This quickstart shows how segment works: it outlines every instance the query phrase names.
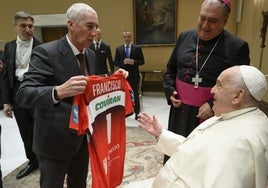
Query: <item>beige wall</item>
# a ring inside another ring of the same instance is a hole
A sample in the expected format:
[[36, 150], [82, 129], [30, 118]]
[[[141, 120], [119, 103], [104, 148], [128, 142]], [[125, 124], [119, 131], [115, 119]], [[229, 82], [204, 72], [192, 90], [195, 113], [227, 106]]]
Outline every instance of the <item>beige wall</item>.
[[[103, 0], [81, 1], [90, 4], [98, 13], [100, 25], [103, 32], [103, 40], [107, 42], [111, 45], [112, 52], [114, 56], [116, 46], [122, 44], [121, 34], [124, 29], [128, 29], [134, 32], [133, 15], [133, 0], [115, 0], [111, 1]], [[0, 11], [3, 16], [0, 17], [5, 19], [1, 22], [0, 40], [4, 40], [4, 43], [13, 39], [16, 35], [13, 28], [12, 22], [14, 12], [21, 10], [29, 11], [32, 15], [41, 14], [50, 14], [65, 13], [67, 8], [76, 1], [69, 0], [67, 1], [56, 1], [48, 0], [44, 1], [28, 0], [22, 0], [15, 3], [12, 1], [6, 1], [6, 5], [0, 7]], [[177, 29], [177, 34], [184, 30], [195, 28], [202, 0], [178, 0]], [[164, 46], [166, 47], [153, 46], [149, 47], [142, 47], [145, 58], [145, 65], [140, 68], [143, 70], [164, 70], [167, 62], [174, 46]], [[227, 27], [233, 34], [235, 31], [235, 25], [233, 20], [235, 13], [232, 13], [231, 19], [228, 23]], [[237, 2], [233, 0], [232, 5], [235, 6], [234, 2]]]
[[[261, 33], [260, 31], [262, 27], [263, 21], [262, 11], [268, 11], [268, 1], [266, 0], [256, 0], [246, 1], [244, 0], [244, 4], [243, 8], [242, 19], [238, 26], [238, 36], [245, 39], [249, 44], [250, 48], [251, 64], [259, 68], [266, 74], [268, 74], [268, 47], [267, 47], [263, 49], [263, 54], [262, 65], [260, 68], [261, 52], [261, 36], [260, 38]], [[267, 34], [266, 36], [266, 45], [268, 41], [268, 39]]]
[[[238, 0], [231, 0], [232, 10], [230, 18], [226, 27], [231, 33], [236, 34], [241, 38], [249, 42], [250, 50], [251, 64], [259, 68], [261, 54], [261, 50], [260, 46], [261, 42], [260, 34], [260, 30], [262, 26], [262, 16], [261, 11], [268, 11], [268, 0], [244, 0], [243, 3], [241, 21], [236, 24], [236, 9]], [[127, 29], [134, 31], [133, 27], [133, 0], [90, 0], [86, 1], [79, 1], [90, 4], [98, 13], [99, 17], [100, 27], [102, 28], [104, 41], [108, 42], [111, 46], [112, 52], [114, 55], [115, 47], [122, 44], [121, 34], [122, 30]], [[71, 0], [66, 1], [62, 0], [55, 1], [49, 0], [42, 1], [34, 0], [22, 0], [18, 1], [5, 1], [5, 6], [0, 6], [1, 27], [0, 34], [0, 40], [9, 41], [15, 38], [16, 34], [14, 31], [12, 21], [14, 12], [21, 10], [29, 11], [32, 15], [45, 14], [50, 14], [65, 13], [67, 8], [77, 1]], [[202, 0], [178, 0], [177, 29], [177, 35], [184, 30], [195, 28]], [[145, 65], [140, 68], [143, 70], [164, 70], [167, 62], [174, 46], [165, 46], [161, 47], [157, 46], [151, 47], [142, 47], [145, 58]], [[262, 65], [261, 70], [266, 74], [268, 74], [268, 47], [263, 49]]]
[[[260, 32], [262, 27], [263, 21], [262, 11], [268, 11], [268, 1], [266, 0], [244, 0], [242, 16], [241, 21], [238, 25], [238, 30], [237, 35], [242, 38], [246, 40], [249, 43], [250, 51], [251, 64], [256, 67], [260, 69], [264, 74], [268, 74], [268, 45], [267, 47], [268, 41], [268, 32], [266, 35], [266, 46], [262, 51], [261, 44], [261, 32]], [[265, 97], [265, 101], [268, 102], [268, 92]], [[263, 55], [260, 54], [263, 53]]]

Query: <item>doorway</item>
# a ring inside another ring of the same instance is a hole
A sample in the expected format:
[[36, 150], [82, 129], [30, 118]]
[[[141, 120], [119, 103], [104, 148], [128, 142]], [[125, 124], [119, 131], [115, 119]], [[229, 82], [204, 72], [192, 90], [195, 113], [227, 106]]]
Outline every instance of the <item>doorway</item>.
[[42, 27], [41, 30], [42, 35], [42, 39], [43, 43], [49, 42], [55, 40], [59, 39], [65, 35], [66, 35], [68, 31], [67, 27]]

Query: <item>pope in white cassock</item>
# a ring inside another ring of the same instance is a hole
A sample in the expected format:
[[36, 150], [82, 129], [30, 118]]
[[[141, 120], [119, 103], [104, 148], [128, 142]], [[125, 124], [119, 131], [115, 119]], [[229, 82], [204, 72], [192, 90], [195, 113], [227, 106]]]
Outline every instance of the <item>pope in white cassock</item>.
[[229, 68], [222, 72], [218, 78], [216, 84], [210, 91], [214, 96], [214, 102], [213, 106], [214, 116], [201, 124], [186, 138], [164, 129], [158, 122], [155, 116], [151, 117], [145, 113], [141, 113], [138, 120], [140, 127], [156, 137], [158, 141], [156, 146], [157, 150], [171, 157], [161, 169], [155, 178], [130, 184], [125, 187], [130, 188], [138, 187], [169, 188], [253, 188], [264, 188], [267, 186], [268, 168], [268, 121], [267, 117], [258, 107], [266, 92], [267, 86], [265, 77], [259, 70], [252, 66], [241, 65]]

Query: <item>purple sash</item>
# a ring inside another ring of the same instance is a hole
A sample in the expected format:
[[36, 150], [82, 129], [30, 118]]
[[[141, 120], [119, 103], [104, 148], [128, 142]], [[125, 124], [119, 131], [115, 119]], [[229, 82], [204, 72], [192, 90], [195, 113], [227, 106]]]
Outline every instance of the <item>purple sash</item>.
[[178, 95], [178, 97], [182, 102], [182, 103], [198, 107], [200, 107], [206, 102], [210, 99], [214, 96], [210, 93], [211, 89], [210, 87], [202, 87], [194, 88], [194, 85], [189, 84], [181, 81], [177, 78], [176, 79], [176, 87]]

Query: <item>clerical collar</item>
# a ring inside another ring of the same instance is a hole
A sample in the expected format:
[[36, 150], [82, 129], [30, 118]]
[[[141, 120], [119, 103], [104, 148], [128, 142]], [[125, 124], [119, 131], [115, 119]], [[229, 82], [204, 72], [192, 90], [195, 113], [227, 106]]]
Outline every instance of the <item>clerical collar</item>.
[[186, 140], [190, 140], [188, 139], [191, 138], [196, 134], [192, 134], [196, 132], [201, 132], [215, 125], [219, 122], [220, 122], [234, 118], [248, 113], [254, 111], [258, 109], [257, 107], [248, 107], [250, 108], [246, 108], [230, 112], [226, 113], [224, 113], [220, 116], [214, 116], [208, 119], [202, 123], [188, 136]]
[[222, 120], [226, 120], [231, 119], [236, 117], [250, 112], [259, 109], [256, 107], [248, 107], [250, 108], [246, 108], [234, 111], [227, 113], [222, 114], [221, 117]]
[[215, 44], [215, 43], [223, 34], [223, 30], [219, 35], [207, 41], [205, 41], [199, 38], [199, 42], [203, 44], [206, 43], [211, 44], [211, 43]]

